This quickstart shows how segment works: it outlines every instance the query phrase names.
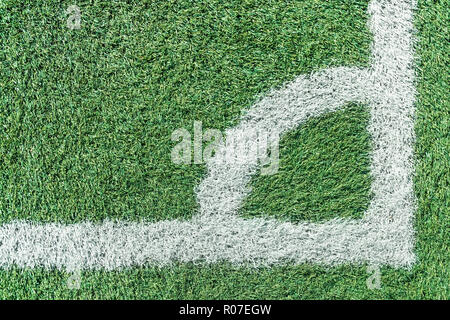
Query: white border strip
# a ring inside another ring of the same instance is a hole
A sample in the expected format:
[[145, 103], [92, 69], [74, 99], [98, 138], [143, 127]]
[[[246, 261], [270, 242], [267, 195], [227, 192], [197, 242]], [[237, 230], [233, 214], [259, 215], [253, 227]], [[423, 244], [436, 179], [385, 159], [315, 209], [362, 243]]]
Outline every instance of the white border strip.
[[247, 220], [238, 217], [237, 213], [244, 199], [250, 191], [247, 185], [251, 177], [258, 169], [254, 158], [243, 164], [230, 166], [220, 161], [220, 153], [208, 163], [208, 174], [196, 191], [201, 211], [190, 221], [165, 221], [154, 223], [105, 222], [100, 224], [82, 223], [67, 225], [51, 223], [47, 224], [19, 221], [0, 225], [0, 267], [38, 267], [66, 269], [114, 269], [145, 264], [162, 266], [177, 262], [211, 263], [228, 261], [234, 264], [264, 265], [311, 262], [331, 265], [345, 263], [360, 263], [385, 264], [397, 267], [410, 266], [415, 262], [413, 220], [414, 213], [413, 172], [414, 116], [413, 21], [414, 0], [372, 0], [369, 6], [370, 24], [374, 37], [372, 48], [372, 66], [368, 69], [346, 68], [334, 68], [298, 78], [281, 89], [274, 91], [251, 108], [238, 127], [227, 130], [227, 135], [242, 134], [247, 129], [259, 129], [283, 134], [312, 117], [341, 108], [349, 102], [363, 102], [369, 104], [371, 111], [369, 130], [372, 138], [372, 190], [374, 197], [362, 220], [347, 220], [337, 219], [322, 223], [305, 223], [295, 224], [259, 218]]

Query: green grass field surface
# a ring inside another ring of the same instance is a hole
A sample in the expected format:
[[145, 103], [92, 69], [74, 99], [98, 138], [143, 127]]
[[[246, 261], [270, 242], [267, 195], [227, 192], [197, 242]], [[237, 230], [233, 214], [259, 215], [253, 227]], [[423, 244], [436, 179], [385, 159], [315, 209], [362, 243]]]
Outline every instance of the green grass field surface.
[[[69, 223], [110, 219], [149, 221], [191, 217], [197, 208], [194, 189], [205, 173], [205, 165], [174, 165], [169, 155], [175, 143], [169, 138], [176, 128], [187, 128], [192, 134], [194, 121], [203, 121], [203, 128], [225, 129], [237, 123], [241, 114], [261, 95], [301, 74], [333, 66], [368, 66], [371, 37], [367, 27], [367, 1], [168, 1], [76, 1], [82, 12], [81, 30], [67, 29], [65, 11], [72, 1], [10, 1], [0, 2], [0, 224], [18, 219]], [[417, 262], [411, 270], [381, 268], [381, 290], [369, 290], [366, 285], [366, 266], [344, 266], [333, 268], [307, 265], [260, 268], [239, 268], [226, 264], [203, 266], [184, 264], [161, 268], [139, 267], [118, 271], [82, 271], [80, 290], [72, 290], [67, 287], [68, 272], [54, 270], [30, 269], [0, 270], [0, 299], [137, 299], [415, 299], [428, 298], [449, 299], [449, 211], [450, 206], [448, 84], [447, 4], [443, 1], [420, 0], [416, 16], [417, 46], [416, 178], [417, 209], [415, 225]], [[351, 105], [344, 110], [309, 121], [283, 138], [280, 145], [280, 171], [276, 174], [252, 179], [253, 192], [242, 209], [242, 215], [249, 218], [263, 214], [293, 221], [321, 221], [337, 217], [359, 218], [370, 199], [370, 140], [365, 128], [369, 117], [365, 106]]]

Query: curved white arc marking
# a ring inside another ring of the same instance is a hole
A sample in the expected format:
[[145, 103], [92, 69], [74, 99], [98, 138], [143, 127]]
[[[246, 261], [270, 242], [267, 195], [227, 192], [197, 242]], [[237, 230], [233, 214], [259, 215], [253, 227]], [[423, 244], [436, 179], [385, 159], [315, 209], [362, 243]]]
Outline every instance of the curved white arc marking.
[[[237, 127], [226, 130], [227, 139], [231, 139], [243, 145], [247, 140], [251, 140], [253, 132], [263, 132], [269, 135], [274, 134], [281, 136], [309, 119], [338, 109], [353, 101], [364, 102], [368, 101], [366, 88], [369, 84], [369, 74], [367, 70], [355, 68], [340, 67], [321, 71], [309, 76], [301, 76], [282, 88], [271, 92], [249, 110]], [[207, 163], [208, 173], [206, 177], [197, 188], [197, 198], [200, 205], [200, 215], [236, 214], [243, 200], [249, 192], [247, 185], [252, 175], [256, 173], [257, 167], [257, 154], [244, 155], [238, 154], [240, 163], [231, 162], [226, 159], [227, 147], [223, 144], [215, 157]]]

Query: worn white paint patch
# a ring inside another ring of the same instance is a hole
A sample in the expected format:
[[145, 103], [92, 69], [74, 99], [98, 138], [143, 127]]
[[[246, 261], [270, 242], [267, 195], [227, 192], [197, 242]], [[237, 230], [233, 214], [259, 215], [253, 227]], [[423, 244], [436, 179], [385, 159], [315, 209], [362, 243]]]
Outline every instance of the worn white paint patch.
[[370, 105], [371, 115], [369, 129], [373, 146], [371, 173], [373, 177], [372, 191], [375, 196], [361, 220], [336, 219], [322, 223], [305, 223], [295, 224], [259, 218], [246, 220], [236, 216], [241, 204], [250, 191], [247, 185], [251, 177], [257, 170], [257, 158], [251, 157], [233, 166], [221, 159], [221, 151], [207, 163], [209, 173], [196, 190], [201, 211], [190, 221], [165, 221], [154, 223], [105, 222], [100, 224], [84, 223], [65, 225], [52, 223], [46, 224], [18, 221], [0, 226], [0, 266], [6, 268], [14, 266], [74, 269], [114, 269], [138, 265], [166, 265], [176, 262], [212, 263], [226, 261], [236, 264], [261, 265], [310, 262], [331, 265], [346, 263], [365, 263], [390, 265], [396, 267], [410, 266], [415, 262], [413, 220], [414, 215], [413, 172], [414, 115], [413, 20], [414, 0], [372, 0], [369, 6], [370, 28], [374, 36], [371, 67], [367, 69], [349, 68], [335, 68], [300, 77], [278, 90], [273, 91], [251, 108], [238, 126], [227, 131], [228, 136], [236, 135], [236, 139], [246, 139], [245, 132], [255, 129], [282, 135], [310, 118], [339, 109], [349, 102], [362, 102]]

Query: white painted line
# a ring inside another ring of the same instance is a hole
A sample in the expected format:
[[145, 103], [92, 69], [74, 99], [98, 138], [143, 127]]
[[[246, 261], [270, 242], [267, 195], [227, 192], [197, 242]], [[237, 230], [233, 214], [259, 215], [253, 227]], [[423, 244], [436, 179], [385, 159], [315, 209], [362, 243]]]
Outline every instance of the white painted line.
[[413, 172], [414, 116], [415, 89], [414, 85], [413, 16], [415, 0], [372, 0], [369, 6], [370, 28], [374, 36], [371, 67], [367, 69], [347, 68], [335, 68], [300, 77], [283, 88], [272, 92], [251, 108], [238, 126], [227, 131], [227, 135], [239, 134], [238, 140], [247, 129], [261, 129], [282, 135], [312, 117], [339, 109], [349, 102], [361, 102], [369, 104], [371, 116], [369, 128], [373, 147], [371, 173], [373, 178], [372, 190], [374, 197], [362, 219], [356, 220], [335, 219], [324, 223], [305, 223], [295, 224], [259, 218], [246, 220], [238, 217], [237, 212], [250, 191], [247, 185], [257, 168], [256, 159], [249, 158], [246, 163], [232, 166], [220, 160], [220, 153], [208, 163], [208, 174], [196, 190], [201, 211], [190, 221], [165, 221], [154, 223], [105, 222], [100, 224], [82, 223], [67, 225], [17, 221], [0, 225], [0, 267], [7, 268], [14, 266], [71, 269], [114, 269], [145, 264], [154, 265], [168, 265], [174, 262], [212, 263], [226, 261], [236, 264], [265, 265], [308, 262], [332, 265], [344, 263], [360, 263], [383, 264], [399, 267], [411, 266], [415, 262], [413, 221], [415, 208], [412, 177]]

